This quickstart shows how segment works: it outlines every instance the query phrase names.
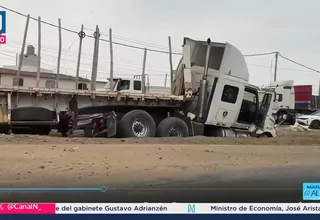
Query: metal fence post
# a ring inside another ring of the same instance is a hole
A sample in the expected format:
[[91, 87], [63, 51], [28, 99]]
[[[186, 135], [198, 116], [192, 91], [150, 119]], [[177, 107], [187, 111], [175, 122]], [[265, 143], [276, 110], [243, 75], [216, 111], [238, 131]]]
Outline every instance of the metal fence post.
[[170, 83], [171, 91], [171, 95], [173, 95], [173, 70], [172, 55], [172, 47], [171, 42], [171, 38], [169, 35], [168, 39], [169, 43], [169, 54], [170, 70]]
[[83, 32], [84, 27], [85, 26], [81, 25], [81, 30], [78, 34], [79, 38], [80, 38], [79, 47], [78, 56], [77, 65], [76, 74], [75, 87], [76, 91], [78, 89], [79, 79], [80, 64], [81, 60], [82, 45], [83, 37], [84, 39], [86, 35], [84, 31]]
[[142, 73], [141, 82], [142, 86], [141, 89], [143, 94], [145, 94], [146, 90], [145, 85], [146, 87], [145, 80], [145, 75], [146, 77], [145, 73], [146, 65], [147, 52], [147, 48], [145, 48], [144, 51], [143, 65], [142, 69]]
[[109, 35], [110, 51], [110, 80], [109, 78], [110, 86], [110, 91], [112, 91], [113, 93], [114, 89], [113, 74], [113, 50], [112, 35], [112, 30], [110, 27], [109, 31]]
[[41, 17], [38, 17], [38, 57], [37, 68], [37, 72], [36, 87], [38, 88], [40, 83], [40, 79], [41, 65]]

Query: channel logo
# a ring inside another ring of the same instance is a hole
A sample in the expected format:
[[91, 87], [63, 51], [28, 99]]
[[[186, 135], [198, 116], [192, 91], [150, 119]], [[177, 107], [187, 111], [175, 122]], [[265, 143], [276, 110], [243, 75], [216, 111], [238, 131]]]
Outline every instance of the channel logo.
[[5, 36], [6, 32], [6, 11], [0, 11], [0, 44], [6, 44], [6, 34]]
[[196, 208], [195, 204], [188, 204], [188, 213], [195, 213], [196, 212]]
[[318, 200], [319, 202], [320, 198], [320, 183], [303, 183], [303, 200]]

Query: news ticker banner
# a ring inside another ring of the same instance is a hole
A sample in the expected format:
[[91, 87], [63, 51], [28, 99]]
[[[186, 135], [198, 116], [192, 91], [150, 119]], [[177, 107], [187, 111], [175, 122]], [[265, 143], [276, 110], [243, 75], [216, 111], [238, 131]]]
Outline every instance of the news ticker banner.
[[273, 203], [269, 204], [259, 203], [248, 203], [244, 204], [238, 203], [221, 203], [217, 204], [201, 203], [56, 203], [58, 204], [50, 203], [2, 203], [0, 206], [0, 214], [320, 214], [320, 203]]

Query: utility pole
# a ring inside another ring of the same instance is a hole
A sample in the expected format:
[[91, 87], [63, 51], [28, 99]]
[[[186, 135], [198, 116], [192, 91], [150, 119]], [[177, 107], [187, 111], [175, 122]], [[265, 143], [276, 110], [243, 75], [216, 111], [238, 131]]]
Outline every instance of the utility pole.
[[274, 81], [278, 80], [277, 79], [277, 70], [278, 58], [279, 52], [276, 52], [275, 57], [275, 64], [274, 77]]
[[56, 85], [55, 85], [58, 90], [59, 86], [60, 72], [61, 57], [62, 49], [62, 42], [61, 25], [61, 20], [59, 17], [58, 22], [58, 29], [59, 43], [59, 47], [57, 63], [56, 81]]

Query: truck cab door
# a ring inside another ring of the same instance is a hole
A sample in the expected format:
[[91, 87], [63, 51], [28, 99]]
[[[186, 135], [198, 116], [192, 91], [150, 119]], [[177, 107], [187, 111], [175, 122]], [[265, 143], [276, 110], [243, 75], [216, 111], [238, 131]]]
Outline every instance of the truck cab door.
[[216, 82], [215, 86], [213, 86], [212, 97], [209, 97], [208, 102], [208, 111], [207, 118], [205, 124], [208, 125], [212, 125], [224, 127], [231, 127], [237, 119], [242, 102], [244, 91], [244, 87], [243, 83], [240, 83], [229, 79], [225, 79], [220, 77]]
[[272, 110], [275, 102], [276, 94], [274, 90], [267, 90], [265, 93], [263, 98], [260, 104], [260, 107], [258, 111], [258, 116], [255, 124], [256, 124], [257, 127], [262, 129], [263, 130], [274, 128], [275, 124], [275, 120], [272, 113]]

